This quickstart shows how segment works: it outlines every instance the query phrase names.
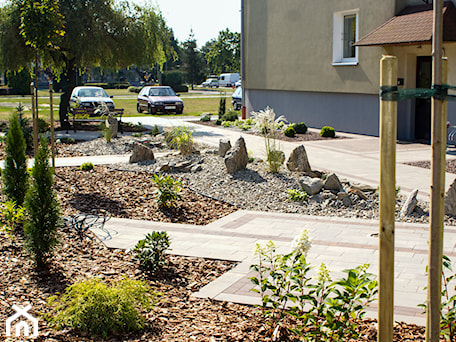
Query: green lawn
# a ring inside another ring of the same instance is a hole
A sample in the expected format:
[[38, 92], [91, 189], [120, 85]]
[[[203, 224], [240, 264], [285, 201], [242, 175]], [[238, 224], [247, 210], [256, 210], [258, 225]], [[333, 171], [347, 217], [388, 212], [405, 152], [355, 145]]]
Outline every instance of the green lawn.
[[[219, 91], [212, 94], [194, 94], [182, 93], [181, 97], [184, 102], [184, 111], [183, 115], [191, 115], [198, 116], [204, 113], [211, 113], [216, 114], [218, 111], [220, 96]], [[26, 116], [31, 116], [31, 96], [0, 96], [0, 121], [6, 121], [8, 117], [20, 103], [25, 107], [24, 112]], [[106, 92], [112, 96], [117, 108], [124, 108], [125, 112], [124, 116], [140, 116], [143, 114], [138, 114], [136, 110], [136, 100], [137, 94], [129, 92], [125, 89], [110, 89]], [[50, 106], [49, 91], [43, 90], [38, 93], [39, 97], [38, 101], [39, 107], [39, 117], [49, 121], [50, 115]], [[53, 100], [54, 118], [58, 118], [58, 112], [61, 93], [54, 93]], [[231, 93], [229, 88], [224, 95], [226, 98], [226, 109], [231, 108]]]

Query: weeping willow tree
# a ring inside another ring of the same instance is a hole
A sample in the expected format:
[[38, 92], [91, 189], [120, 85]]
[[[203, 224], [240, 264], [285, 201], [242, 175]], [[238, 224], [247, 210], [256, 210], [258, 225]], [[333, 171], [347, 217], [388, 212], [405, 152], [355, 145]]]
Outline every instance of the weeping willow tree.
[[[67, 116], [69, 99], [72, 90], [77, 83], [78, 72], [91, 67], [98, 67], [118, 69], [133, 65], [147, 68], [158, 64], [162, 64], [174, 54], [170, 44], [172, 34], [160, 12], [151, 5], [138, 6], [126, 1], [100, 0], [46, 0], [57, 5], [56, 11], [62, 16], [63, 26], [55, 32], [65, 34], [53, 36], [46, 48], [40, 55], [41, 62], [45, 67], [52, 68], [55, 74], [59, 75], [63, 90], [60, 101], [59, 116], [62, 126]], [[0, 10], [0, 63], [3, 68], [16, 70], [33, 61], [36, 54], [21, 26], [21, 14], [26, 3], [31, 2], [45, 3], [44, 1], [22, 0], [12, 0]]]

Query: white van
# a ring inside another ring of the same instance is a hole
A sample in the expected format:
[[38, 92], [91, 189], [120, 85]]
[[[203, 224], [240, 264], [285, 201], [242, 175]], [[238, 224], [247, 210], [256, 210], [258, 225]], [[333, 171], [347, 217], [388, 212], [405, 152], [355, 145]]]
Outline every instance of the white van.
[[218, 78], [220, 87], [230, 87], [234, 86], [236, 82], [240, 80], [240, 76], [239, 73], [223, 73], [225, 74], [221, 74]]

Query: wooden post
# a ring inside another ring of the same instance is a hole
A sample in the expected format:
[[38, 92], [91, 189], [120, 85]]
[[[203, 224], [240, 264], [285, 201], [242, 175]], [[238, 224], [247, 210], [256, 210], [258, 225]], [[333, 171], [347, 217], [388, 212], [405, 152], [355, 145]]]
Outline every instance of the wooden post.
[[52, 167], [55, 168], [55, 136], [54, 125], [53, 104], [53, 83], [51, 79], [49, 82], [50, 106], [50, 122], [51, 142], [51, 153]]
[[[429, 342], [439, 341], [440, 333], [441, 287], [443, 232], [444, 208], [445, 174], [445, 160], [446, 138], [446, 112], [444, 109], [445, 100], [441, 97], [435, 95], [432, 100], [431, 113], [432, 113], [431, 136], [432, 159], [431, 160], [431, 192], [430, 215], [429, 246], [428, 277], [427, 309], [426, 324], [426, 341]], [[444, 74], [442, 66], [443, 14], [443, 0], [434, 0], [434, 10], [432, 52], [433, 57], [432, 74], [434, 88], [438, 91], [443, 84], [443, 80]]]
[[33, 142], [34, 152], [34, 156], [36, 156], [38, 149], [38, 128], [36, 122], [38, 121], [34, 118], [36, 118], [35, 101], [35, 87], [33, 81], [30, 85], [32, 97], [32, 115], [33, 135]]
[[378, 320], [378, 336], [377, 340], [380, 342], [393, 342], [394, 290], [394, 233], [396, 196], [395, 179], [396, 149], [397, 123], [397, 101], [392, 91], [397, 90], [397, 58], [394, 56], [383, 56], [381, 60], [381, 90], [383, 94], [380, 103], [380, 185], [379, 190], [380, 200], [379, 213], [380, 217], [379, 222], [379, 297]]

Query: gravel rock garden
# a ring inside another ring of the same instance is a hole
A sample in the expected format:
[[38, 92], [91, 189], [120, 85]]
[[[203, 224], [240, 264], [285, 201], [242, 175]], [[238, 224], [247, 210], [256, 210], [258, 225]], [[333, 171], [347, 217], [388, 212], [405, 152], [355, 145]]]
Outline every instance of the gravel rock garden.
[[[82, 235], [67, 227], [59, 228], [58, 235], [60, 240], [47, 268], [37, 269], [24, 251], [24, 236], [20, 225], [16, 227], [14, 240], [4, 231], [0, 232], [0, 265], [3, 277], [0, 287], [0, 300], [6, 308], [16, 302], [33, 304], [32, 314], [40, 317], [40, 335], [35, 341], [272, 341], [273, 327], [258, 308], [230, 303], [192, 298], [193, 293], [231, 268], [234, 264], [226, 261], [179, 257], [170, 255], [162, 266], [151, 271], [145, 270], [132, 251], [109, 250], [89, 232]], [[56, 156], [83, 156], [109, 154], [134, 154], [135, 150], [147, 148], [149, 156], [148, 160], [132, 163], [90, 167], [85, 170], [75, 167], [56, 168], [55, 189], [64, 215], [91, 214], [160, 221], [205, 225], [239, 209], [270, 211], [373, 219], [378, 217], [378, 195], [376, 190], [361, 184], [355, 184], [319, 170], [303, 170], [288, 160], [289, 167], [282, 166], [278, 172], [271, 172], [267, 162], [259, 159], [248, 158], [246, 149], [239, 140], [226, 153], [220, 153], [219, 149], [206, 146], [191, 147], [184, 155], [168, 147], [167, 134], [153, 135], [143, 133], [113, 139], [109, 142], [102, 138], [87, 142], [58, 143]], [[66, 326], [61, 330], [55, 330], [50, 317], [55, 313], [47, 302], [49, 297], [64, 292], [68, 286], [86, 278], [100, 279], [111, 284], [120, 283], [125, 277], [145, 282], [156, 295], [153, 310], [140, 309], [144, 319], [142, 329], [136, 332], [111, 331], [107, 336], [92, 336], [83, 330]], [[181, 182], [182, 191], [177, 205], [164, 206], [157, 202], [156, 183], [152, 178], [157, 174], [168, 176]], [[399, 322], [395, 328], [395, 341], [424, 341], [424, 328]], [[428, 206], [420, 201], [410, 216], [399, 218], [403, 199], [399, 194], [397, 205], [398, 220], [428, 222]], [[375, 320], [358, 321], [356, 341], [376, 341]], [[227, 172], [227, 160], [240, 150], [244, 150], [239, 170]], [[298, 341], [299, 337], [281, 328], [280, 341]], [[296, 321], [287, 317], [283, 324], [292, 328]], [[11, 309], [1, 314], [3, 320], [13, 313]], [[328, 181], [336, 182], [336, 188], [331, 188]], [[452, 218], [446, 217], [446, 223], [454, 224]]]

